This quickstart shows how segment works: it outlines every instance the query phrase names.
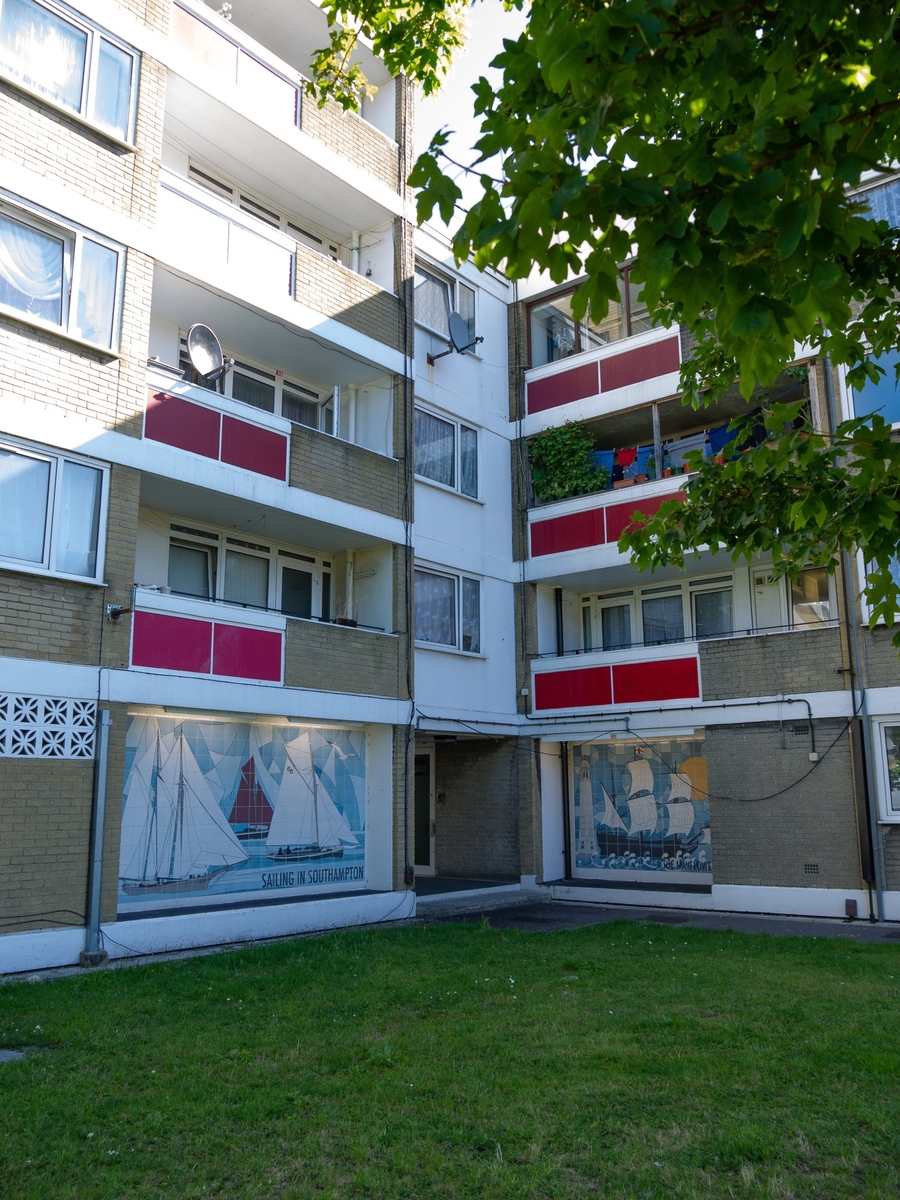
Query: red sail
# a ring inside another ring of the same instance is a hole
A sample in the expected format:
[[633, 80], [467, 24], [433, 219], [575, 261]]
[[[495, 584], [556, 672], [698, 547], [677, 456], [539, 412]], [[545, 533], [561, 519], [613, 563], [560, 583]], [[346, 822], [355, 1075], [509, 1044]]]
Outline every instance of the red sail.
[[252, 756], [241, 768], [241, 780], [229, 819], [230, 824], [249, 825], [269, 825], [273, 816], [273, 810], [262, 788], [256, 778], [254, 760]]

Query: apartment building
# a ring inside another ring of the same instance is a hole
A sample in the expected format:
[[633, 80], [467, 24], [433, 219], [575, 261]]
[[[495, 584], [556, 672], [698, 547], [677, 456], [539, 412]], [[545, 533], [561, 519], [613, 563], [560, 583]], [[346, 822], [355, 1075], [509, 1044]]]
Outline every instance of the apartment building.
[[312, 103], [302, 90], [312, 52], [326, 41], [325, 19], [314, 3], [205, 5], [201, 0], [3, 0], [0, 4], [0, 743], [0, 958], [5, 971], [76, 961], [84, 948], [116, 956], [408, 916], [414, 907], [405, 813], [411, 721], [413, 231], [408, 193], [410, 90], [362, 50], [379, 91], [360, 116]]

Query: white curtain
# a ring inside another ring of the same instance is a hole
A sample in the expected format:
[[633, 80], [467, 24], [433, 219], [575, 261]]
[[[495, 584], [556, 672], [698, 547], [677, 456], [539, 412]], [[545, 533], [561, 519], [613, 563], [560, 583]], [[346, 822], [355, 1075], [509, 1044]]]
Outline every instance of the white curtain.
[[115, 304], [118, 263], [118, 252], [84, 237], [82, 242], [79, 274], [75, 332], [85, 339], [107, 347], [111, 345]]
[[30, 226], [0, 214], [0, 302], [22, 311], [59, 323], [62, 319], [63, 242]]
[[416, 268], [414, 286], [415, 320], [449, 338], [449, 324], [448, 320], [450, 308], [449, 286], [447, 282], [420, 268]]
[[477, 463], [477, 431], [464, 426], [460, 426], [460, 491], [464, 494], [476, 498], [478, 494]]
[[480, 652], [480, 584], [476, 579], [462, 578], [462, 649], [474, 653]]
[[454, 470], [454, 425], [417, 409], [415, 415], [415, 473], [419, 475], [451, 487], [455, 485]]
[[43, 561], [50, 475], [50, 462], [0, 449], [0, 555], [14, 559], [39, 563]]
[[226, 557], [225, 580], [225, 599], [240, 604], [262, 608], [266, 608], [268, 603], [268, 588], [269, 560], [264, 558], [229, 550]]
[[81, 112], [83, 84], [88, 35], [32, 0], [4, 0], [0, 14], [0, 63], [22, 80], [73, 111]]
[[124, 139], [128, 133], [133, 59], [130, 55], [101, 38], [98, 59], [93, 117], [98, 123]]
[[56, 553], [57, 570], [76, 575], [95, 576], [96, 568], [102, 474], [97, 469], [66, 461], [63, 469], [58, 528], [58, 547]]
[[415, 570], [415, 636], [417, 640], [456, 646], [456, 606], [455, 601], [456, 579], [421, 570]]

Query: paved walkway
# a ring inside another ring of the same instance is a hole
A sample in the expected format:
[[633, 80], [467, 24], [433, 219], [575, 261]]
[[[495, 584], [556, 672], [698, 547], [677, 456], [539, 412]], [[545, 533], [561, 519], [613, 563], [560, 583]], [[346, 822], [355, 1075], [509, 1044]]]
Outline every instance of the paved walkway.
[[484, 908], [472, 907], [461, 913], [430, 916], [424, 913], [422, 918], [427, 924], [436, 921], [479, 921], [484, 918], [495, 929], [516, 928], [532, 932], [553, 932], [624, 920], [635, 922], [644, 921], [661, 925], [768, 934], [776, 936], [796, 936], [842, 938], [863, 942], [900, 943], [900, 925], [893, 923], [871, 923], [865, 920], [845, 921], [815, 918], [700, 912], [689, 912], [682, 909], [642, 908], [615, 905], [583, 904], [544, 900]]

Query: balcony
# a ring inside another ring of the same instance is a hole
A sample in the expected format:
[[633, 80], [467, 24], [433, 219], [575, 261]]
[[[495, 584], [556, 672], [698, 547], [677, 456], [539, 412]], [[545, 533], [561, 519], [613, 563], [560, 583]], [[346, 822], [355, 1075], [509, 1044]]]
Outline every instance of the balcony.
[[572, 712], [682, 700], [698, 701], [702, 699], [699, 652], [695, 642], [677, 646], [638, 647], [606, 652], [583, 652], [575, 662], [565, 664], [558, 658], [542, 658], [532, 662], [532, 691], [534, 712], [568, 714]]

